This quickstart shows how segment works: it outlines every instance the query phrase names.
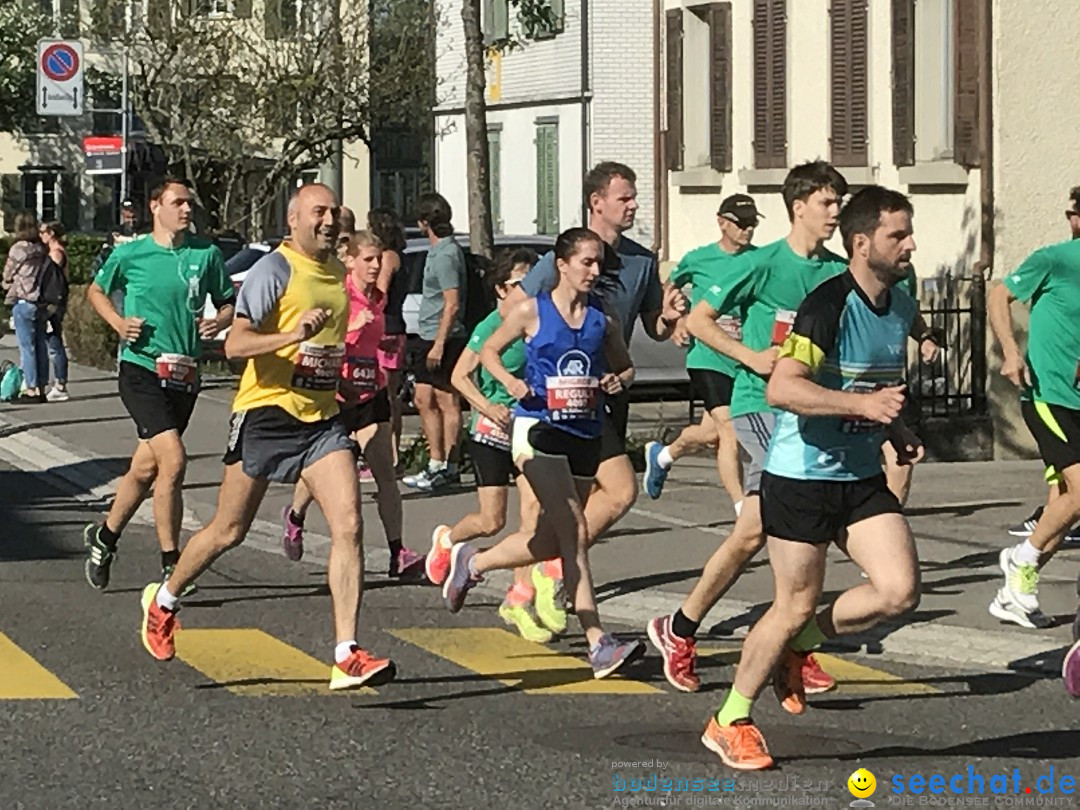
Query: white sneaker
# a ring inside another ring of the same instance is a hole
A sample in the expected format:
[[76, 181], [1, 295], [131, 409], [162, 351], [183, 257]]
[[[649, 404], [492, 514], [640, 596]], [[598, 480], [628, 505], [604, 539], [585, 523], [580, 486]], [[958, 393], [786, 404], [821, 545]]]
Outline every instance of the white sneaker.
[[65, 402], [70, 400], [70, 396], [66, 388], [61, 388], [57, 386], [53, 386], [46, 394], [46, 400], [49, 402]]
[[1015, 548], [1004, 548], [999, 557], [999, 565], [1005, 576], [1005, 585], [1003, 589], [1006, 593], [1009, 601], [1015, 603], [1027, 614], [1039, 611], [1040, 607], [1037, 599], [1039, 574], [1037, 566], [1029, 563], [1019, 563], [1014, 556]]
[[1021, 606], [1011, 599], [1007, 588], [1001, 588], [987, 609], [991, 615], [1000, 620], [1010, 622], [1029, 629], [1044, 629], [1052, 626], [1053, 621], [1037, 608], [1033, 611], [1025, 611]]

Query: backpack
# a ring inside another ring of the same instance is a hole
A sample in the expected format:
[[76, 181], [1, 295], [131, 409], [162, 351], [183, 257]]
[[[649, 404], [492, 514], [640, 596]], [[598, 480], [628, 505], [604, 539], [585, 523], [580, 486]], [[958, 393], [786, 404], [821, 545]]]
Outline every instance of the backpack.
[[68, 281], [60, 265], [48, 257], [45, 263], [40, 279], [40, 291], [38, 301], [39, 306], [47, 309], [49, 316], [61, 310], [67, 305], [69, 290]]
[[465, 252], [466, 278], [463, 316], [467, 334], [471, 334], [477, 325], [487, 317], [494, 309], [495, 305], [490, 296], [488, 286], [485, 280], [485, 272], [488, 262], [482, 257], [469, 252]]
[[15, 363], [5, 360], [0, 363], [0, 401], [11, 402], [18, 398], [22, 390], [24, 378], [21, 368]]

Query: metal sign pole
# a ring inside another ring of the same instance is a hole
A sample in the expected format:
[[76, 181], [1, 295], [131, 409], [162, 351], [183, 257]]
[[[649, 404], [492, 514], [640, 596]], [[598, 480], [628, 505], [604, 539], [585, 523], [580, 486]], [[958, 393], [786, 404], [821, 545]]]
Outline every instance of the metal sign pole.
[[121, 148], [122, 160], [122, 170], [120, 174], [120, 203], [127, 199], [128, 187], [128, 137], [129, 123], [128, 119], [129, 101], [128, 95], [129, 73], [129, 62], [128, 39], [130, 35], [132, 10], [130, 2], [125, 2], [125, 39], [123, 47], [122, 92], [121, 103], [122, 113], [121, 132], [122, 144]]

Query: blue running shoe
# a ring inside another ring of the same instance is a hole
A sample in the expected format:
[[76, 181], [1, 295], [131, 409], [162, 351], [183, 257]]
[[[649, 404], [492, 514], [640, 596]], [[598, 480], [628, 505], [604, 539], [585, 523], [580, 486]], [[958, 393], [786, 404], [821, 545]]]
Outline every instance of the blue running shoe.
[[639, 641], [623, 642], [619, 641], [609, 634], [605, 634], [600, 640], [598, 644], [589, 651], [588, 657], [594, 672], [594, 679], [603, 679], [612, 674], [625, 664], [629, 663], [643, 657], [645, 650], [643, 645]]
[[669, 470], [662, 468], [658, 459], [659, 455], [663, 448], [661, 443], [653, 441], [646, 444], [644, 453], [646, 466], [644, 480], [645, 490], [651, 499], [658, 499], [661, 495]]

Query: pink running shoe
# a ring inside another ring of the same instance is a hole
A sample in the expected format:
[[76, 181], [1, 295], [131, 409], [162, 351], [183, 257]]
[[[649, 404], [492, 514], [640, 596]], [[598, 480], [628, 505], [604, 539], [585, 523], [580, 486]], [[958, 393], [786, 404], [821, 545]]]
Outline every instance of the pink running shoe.
[[442, 544], [442, 536], [450, 533], [450, 527], [445, 525], [438, 525], [432, 533], [432, 546], [426, 557], [425, 571], [429, 581], [436, 585], [441, 585], [445, 582], [450, 570], [451, 551], [452, 546]]
[[411, 578], [423, 575], [426, 557], [406, 547], [402, 546], [400, 553], [390, 558], [389, 573], [390, 578]]
[[295, 562], [301, 561], [303, 554], [303, 526], [294, 522], [291, 517], [292, 512], [290, 504], [284, 508], [282, 515], [284, 530], [282, 542], [284, 552], [288, 559]]

